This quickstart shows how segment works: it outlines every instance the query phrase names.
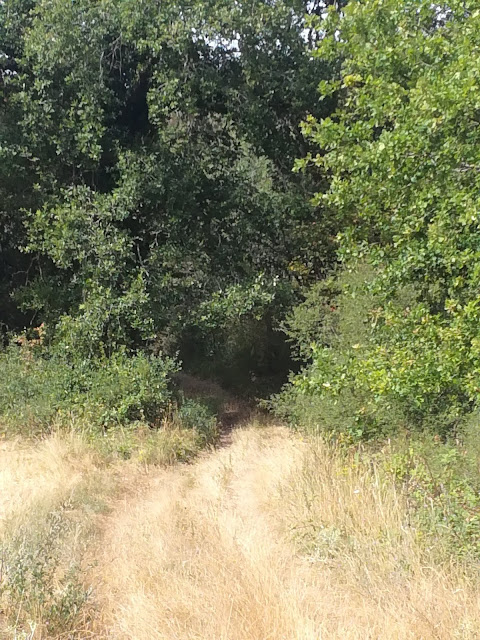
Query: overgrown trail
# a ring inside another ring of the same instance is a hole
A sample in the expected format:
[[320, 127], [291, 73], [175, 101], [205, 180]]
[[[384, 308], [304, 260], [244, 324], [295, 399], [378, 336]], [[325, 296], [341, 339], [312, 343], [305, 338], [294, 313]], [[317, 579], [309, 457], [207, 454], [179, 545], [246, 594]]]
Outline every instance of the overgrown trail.
[[[56, 434], [34, 444], [20, 440], [2, 443], [0, 450], [0, 542], [3, 547], [0, 569], [0, 638], [36, 640], [270, 640], [480, 640], [480, 589], [475, 575], [452, 563], [438, 564], [438, 550], [427, 548], [409, 523], [407, 506], [392, 476], [355, 455], [319, 440], [303, 441], [287, 429], [250, 417], [248, 424], [232, 429], [222, 447], [202, 454], [194, 463], [162, 468], [133, 460], [109, 463], [79, 436]], [[233, 400], [226, 398], [224, 412], [237, 415]]]
[[369, 468], [351, 464], [324, 444], [306, 443], [283, 427], [254, 424], [233, 431], [231, 444], [203, 456], [193, 464], [149, 473], [141, 489], [114, 503], [96, 553], [97, 565], [89, 579], [97, 594], [98, 613], [93, 632], [94, 638], [126, 640], [390, 640], [479, 639], [480, 593], [474, 583], [467, 582], [452, 567], [436, 568], [419, 547], [415, 531], [406, 530], [404, 505], [392, 484], [383, 481]]
[[319, 623], [314, 574], [295, 555], [293, 548], [285, 544], [269, 513], [277, 485], [290, 472], [300, 453], [301, 444], [280, 427], [250, 428], [234, 431], [232, 444], [202, 458], [194, 465], [165, 471], [151, 478], [148, 489], [117, 504], [110, 516], [102, 544], [101, 560], [97, 570], [102, 616], [97, 632], [101, 637], [148, 639], [165, 639], [285, 640], [318, 638]]

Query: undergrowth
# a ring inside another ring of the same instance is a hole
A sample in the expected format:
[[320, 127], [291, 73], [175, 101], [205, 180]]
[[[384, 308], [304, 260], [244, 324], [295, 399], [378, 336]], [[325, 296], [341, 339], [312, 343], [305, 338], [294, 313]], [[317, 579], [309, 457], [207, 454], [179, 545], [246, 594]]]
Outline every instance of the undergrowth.
[[0, 423], [5, 431], [29, 436], [50, 431], [53, 425], [65, 424], [69, 426], [73, 420], [80, 422], [91, 430], [100, 430], [127, 424], [132, 421], [143, 420], [153, 424], [161, 420], [172, 398], [170, 377], [178, 368], [173, 359], [149, 356], [142, 353], [130, 354], [121, 351], [106, 357], [91, 359], [71, 358], [25, 344], [21, 348], [14, 345], [0, 354], [0, 365], [2, 372], [0, 383]]
[[109, 460], [119, 459], [136, 461], [146, 465], [166, 466], [178, 462], [186, 462], [195, 457], [201, 449], [215, 444], [218, 437], [218, 426], [216, 417], [207, 406], [198, 400], [186, 399], [180, 405], [176, 404], [171, 405], [167, 411], [162, 422], [156, 429], [143, 422], [133, 422], [128, 425], [109, 430], [102, 434], [92, 433], [88, 437], [94, 448]]
[[35, 620], [35, 627], [43, 627], [52, 638], [67, 631], [72, 633], [90, 600], [91, 592], [82, 585], [82, 569], [79, 563], [78, 537], [80, 533], [79, 525], [74, 522], [67, 512], [73, 508], [71, 503], [65, 502], [49, 513], [43, 522], [30, 523], [23, 526], [2, 544], [2, 576], [0, 596], [12, 625], [21, 628]]
[[373, 456], [387, 473], [391, 474], [400, 488], [407, 501], [408, 508], [418, 535], [433, 554], [446, 555], [468, 564], [480, 571], [480, 451], [478, 445], [478, 417], [472, 417], [470, 422], [456, 438], [451, 438], [444, 442], [437, 436], [428, 432], [415, 436], [396, 437]]
[[[395, 481], [396, 489], [406, 501], [409, 517], [419, 539], [426, 548], [439, 551], [439, 556], [480, 566], [480, 447], [478, 439], [479, 414], [466, 406], [459, 412], [439, 402], [436, 411], [424, 412], [412, 411], [410, 400], [385, 388], [380, 394], [372, 394], [376, 372], [362, 373], [365, 345], [371, 344], [377, 321], [375, 313], [379, 303], [378, 294], [370, 286], [373, 272], [366, 264], [356, 263], [355, 268], [342, 270], [332, 278], [317, 284], [306, 292], [304, 302], [295, 308], [287, 318], [284, 328], [300, 360], [305, 363], [301, 372], [291, 376], [290, 383], [270, 402], [276, 414], [300, 432], [309, 436], [329, 438], [347, 453], [346, 464], [371, 464]], [[407, 310], [416, 296], [413, 292], [405, 288], [396, 292], [396, 305]], [[362, 376], [369, 379], [367, 385], [359, 381]], [[377, 372], [380, 377], [386, 373], [383, 369]], [[421, 360], [414, 365], [421, 368]]]

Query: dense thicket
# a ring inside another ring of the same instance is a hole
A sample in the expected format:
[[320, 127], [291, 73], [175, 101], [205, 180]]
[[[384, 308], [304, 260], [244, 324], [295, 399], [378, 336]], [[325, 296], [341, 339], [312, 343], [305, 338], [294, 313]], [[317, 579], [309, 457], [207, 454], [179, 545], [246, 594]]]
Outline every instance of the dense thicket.
[[60, 0], [8, 0], [0, 4], [0, 126], [2, 307], [0, 321], [9, 329], [19, 329], [26, 319], [17, 312], [23, 310], [34, 326], [46, 321], [49, 337], [73, 351], [89, 356], [155, 341], [159, 348], [175, 350], [182, 335], [203, 339], [242, 318], [257, 320], [274, 315], [302, 276], [323, 272], [332, 260], [332, 243], [325, 240], [330, 221], [320, 225], [308, 198], [319, 182], [312, 176], [292, 176], [293, 160], [308, 151], [298, 124], [308, 113], [326, 114], [330, 106], [318, 100], [317, 83], [329, 75], [329, 65], [311, 59], [308, 49], [314, 46], [315, 32], [306, 27], [305, 12], [319, 13], [322, 4], [297, 0], [228, 2], [221, 0], [172, 1]]
[[344, 227], [338, 238], [343, 271], [337, 279], [316, 287], [290, 320], [290, 330], [299, 337], [313, 363], [294, 382], [293, 394], [300, 393], [295, 412], [317, 424], [335, 424], [356, 434], [370, 434], [404, 425], [430, 425], [444, 433], [456, 428], [465, 414], [478, 406], [480, 363], [479, 285], [480, 235], [479, 202], [480, 170], [479, 143], [480, 13], [477, 2], [450, 2], [439, 5], [415, 0], [369, 0], [349, 4], [341, 15], [332, 12], [316, 55], [321, 61], [343, 59], [338, 77], [320, 87], [324, 96], [336, 96], [339, 105], [333, 116], [320, 120], [310, 117], [304, 125], [305, 135], [316, 143], [320, 153], [307, 159], [329, 174], [329, 190], [316, 199], [336, 211]]
[[[293, 421], [338, 428], [363, 437], [404, 426], [432, 424], [444, 434], [453, 431], [478, 404], [480, 359], [479, 307], [479, 83], [480, 13], [474, 1], [370, 0], [348, 3], [294, 0], [197, 1], [7, 0], [0, 4], [0, 321], [6, 333], [45, 324], [40, 337], [34, 333], [19, 341], [51, 362], [72, 371], [72, 388], [89, 394], [99, 371], [109, 370], [107, 387], [114, 388], [133, 353], [147, 383], [164, 384], [155, 374], [155, 354], [181, 355], [185, 363], [203, 366], [213, 356], [217, 374], [223, 364], [250, 374], [283, 372], [288, 363], [279, 327], [282, 322], [302, 368], [276, 403]], [[125, 405], [136, 412], [139, 385]], [[69, 403], [64, 392], [53, 404]], [[169, 400], [167, 393], [154, 412]]]

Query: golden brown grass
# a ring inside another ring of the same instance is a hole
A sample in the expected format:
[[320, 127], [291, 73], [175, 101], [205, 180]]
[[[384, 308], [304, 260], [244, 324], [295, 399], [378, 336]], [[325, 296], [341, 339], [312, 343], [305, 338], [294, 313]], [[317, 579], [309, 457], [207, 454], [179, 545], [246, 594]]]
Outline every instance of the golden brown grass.
[[399, 494], [392, 477], [385, 474], [371, 461], [341, 452], [319, 440], [310, 444], [302, 457], [302, 464], [278, 490], [276, 512], [283, 524], [283, 530], [296, 544], [297, 548], [310, 562], [320, 581], [320, 595], [318, 599], [321, 615], [318, 629], [320, 638], [431, 639], [480, 639], [480, 589], [477, 583], [478, 574], [471, 573], [444, 554], [423, 544], [421, 532], [412, 527], [403, 496]]
[[84, 638], [88, 627], [86, 615], [88, 598], [81, 584], [79, 565], [85, 548], [85, 536], [93, 513], [101, 508], [100, 494], [107, 494], [110, 480], [100, 468], [96, 454], [78, 437], [56, 435], [34, 444], [20, 441], [5, 441], [0, 444], [0, 542], [1, 546], [0, 617], [0, 637], [39, 639], [59, 636], [65, 631], [73, 632], [77, 629]]
[[252, 426], [232, 432], [232, 445], [201, 456], [194, 464], [165, 468], [145, 466], [143, 459], [107, 465], [81, 438], [54, 436], [34, 446], [17, 441], [0, 445], [0, 533], [7, 542], [21, 527], [47, 534], [48, 513], [60, 513], [70, 524], [61, 540], [53, 587], [61, 590], [65, 573], [62, 567], [77, 558], [82, 567], [78, 577], [83, 588], [92, 588], [91, 597], [76, 616], [54, 630], [46, 623], [45, 606], [32, 607], [32, 593], [16, 599], [4, 594], [0, 616], [0, 637], [39, 640], [58, 638], [140, 640], [267, 640], [378, 639], [447, 640], [480, 638], [480, 588], [468, 570], [426, 551], [418, 532], [409, 525], [404, 501], [392, 480], [375, 466], [320, 441], [306, 443], [283, 428]]
[[20, 525], [22, 519], [30, 517], [33, 510], [38, 509], [40, 502], [46, 506], [61, 501], [71, 494], [80, 483], [92, 477], [98, 468], [97, 455], [81, 439], [73, 435], [54, 435], [41, 441], [35, 442], [27, 442], [20, 439], [0, 441], [0, 521], [13, 520], [16, 526]]
[[106, 532], [97, 581], [101, 586], [102, 612], [96, 631], [98, 637], [144, 640], [225, 640], [416, 639], [480, 638], [480, 589], [463, 571], [448, 565], [433, 567], [413, 530], [406, 526], [405, 507], [393, 484], [367, 465], [358, 464], [321, 442], [306, 445], [281, 428], [251, 429], [236, 431], [232, 446], [202, 459], [191, 467], [166, 471], [152, 478], [147, 492], [117, 505]]
[[92, 638], [91, 622], [95, 614], [95, 594], [85, 577], [88, 566], [97, 563], [93, 554], [95, 541], [102, 533], [109, 504], [120, 496], [141, 490], [150, 467], [165, 466], [194, 455], [200, 449], [195, 431], [171, 427], [155, 432], [137, 424], [137, 428], [91, 438], [74, 433], [57, 432], [41, 440], [0, 440], [0, 638], [28, 638], [35, 640], [50, 638]]

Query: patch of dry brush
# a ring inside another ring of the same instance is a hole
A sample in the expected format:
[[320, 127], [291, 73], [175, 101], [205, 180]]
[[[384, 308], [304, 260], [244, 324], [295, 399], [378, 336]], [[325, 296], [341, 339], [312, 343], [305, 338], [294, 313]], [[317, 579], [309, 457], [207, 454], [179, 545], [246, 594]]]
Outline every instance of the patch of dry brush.
[[[140, 459], [106, 464], [106, 459], [79, 437], [54, 435], [35, 445], [16, 442], [3, 443], [0, 453], [0, 530], [4, 552], [0, 623], [0, 637], [39, 640], [66, 638], [158, 640], [286, 640], [355, 639], [472, 640], [480, 636], [480, 586], [469, 569], [430, 552], [410, 522], [406, 505], [392, 478], [375, 466], [321, 441], [303, 441], [283, 428], [254, 425], [233, 432], [231, 446], [201, 456], [194, 464], [163, 468], [145, 465]], [[24, 574], [16, 572], [8, 558], [23, 562]]]

